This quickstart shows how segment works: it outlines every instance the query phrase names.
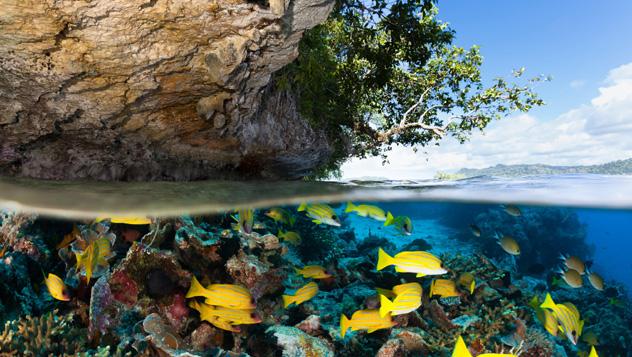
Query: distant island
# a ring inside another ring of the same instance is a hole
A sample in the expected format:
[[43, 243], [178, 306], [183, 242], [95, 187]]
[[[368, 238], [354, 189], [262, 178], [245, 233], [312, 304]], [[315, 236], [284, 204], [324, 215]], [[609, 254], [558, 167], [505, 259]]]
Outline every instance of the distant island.
[[504, 165], [500, 164], [495, 166], [482, 169], [476, 169], [464, 168], [452, 174], [448, 173], [436, 173], [435, 178], [444, 180], [455, 179], [459, 179], [477, 176], [491, 176], [512, 177], [532, 175], [549, 175], [572, 174], [592, 174], [615, 175], [632, 175], [632, 158], [629, 159], [614, 161], [602, 164], [581, 166], [556, 166], [539, 164], [519, 165]]

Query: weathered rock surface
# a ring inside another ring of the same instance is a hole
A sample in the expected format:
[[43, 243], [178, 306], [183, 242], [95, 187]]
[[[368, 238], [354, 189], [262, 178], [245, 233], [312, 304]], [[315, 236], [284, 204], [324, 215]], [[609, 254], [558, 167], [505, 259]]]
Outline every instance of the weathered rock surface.
[[0, 174], [56, 179], [89, 178], [107, 180], [180, 180], [210, 178], [259, 177], [299, 177], [327, 158], [331, 150], [323, 134], [313, 129], [298, 115], [295, 97], [289, 93], [276, 91], [270, 80], [273, 73], [296, 58], [298, 43], [304, 30], [325, 20], [333, 5], [333, 0], [272, 0], [265, 5], [229, 0], [0, 0]]

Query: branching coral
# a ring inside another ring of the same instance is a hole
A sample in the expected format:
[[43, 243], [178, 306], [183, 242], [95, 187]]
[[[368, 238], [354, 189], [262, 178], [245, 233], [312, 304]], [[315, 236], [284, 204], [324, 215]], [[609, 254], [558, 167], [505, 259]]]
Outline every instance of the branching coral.
[[69, 355], [83, 351], [86, 345], [85, 337], [86, 333], [85, 329], [76, 326], [73, 315], [58, 316], [57, 309], [39, 317], [33, 317], [29, 316], [16, 320], [10, 321], [6, 323], [3, 331], [0, 335], [0, 351], [9, 355], [24, 356], [56, 356]]

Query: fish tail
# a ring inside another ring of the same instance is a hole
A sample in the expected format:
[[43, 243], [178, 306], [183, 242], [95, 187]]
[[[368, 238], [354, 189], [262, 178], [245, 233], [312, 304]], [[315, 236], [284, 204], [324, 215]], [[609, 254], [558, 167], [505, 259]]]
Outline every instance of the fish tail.
[[378, 272], [386, 267], [394, 264], [394, 258], [393, 258], [386, 253], [382, 248], [379, 248], [378, 253], [378, 257], [377, 268]]
[[390, 301], [386, 296], [382, 295], [380, 295], [380, 304], [379, 313], [381, 317], [385, 317], [389, 312], [393, 310], [393, 302]]
[[290, 304], [294, 303], [294, 296], [288, 295], [282, 295], [283, 302], [284, 306], [284, 308], [287, 308]]
[[295, 272], [300, 275], [302, 275], [302, 273], [301, 269], [294, 267]]
[[433, 297], [434, 296], [434, 292], [435, 280], [433, 279], [430, 286], [429, 293], [429, 298]]
[[391, 212], [387, 212], [387, 216], [385, 222], [384, 221], [384, 226], [388, 226], [393, 224], [394, 222], [394, 217]]
[[308, 203], [305, 202], [301, 203], [297, 209], [297, 211], [302, 212], [300, 211], [305, 211], [307, 208], [307, 204]]
[[203, 296], [205, 295], [205, 290], [203, 286], [198, 281], [195, 276], [193, 276], [190, 287], [185, 297], [186, 298], [190, 298], [194, 297]]
[[548, 292], [544, 301], [540, 306], [542, 308], [554, 309], [556, 305], [551, 296]]
[[346, 205], [345, 213], [353, 212], [354, 211], [356, 207], [354, 205], [350, 200], [348, 203], [347, 201], [347, 207]]
[[340, 327], [341, 331], [340, 333], [342, 338], [344, 338], [347, 330], [350, 328], [350, 320], [345, 316], [347, 315], [342, 314], [340, 321]]
[[283, 236], [284, 232], [280, 229], [278, 229], [277, 237], [282, 238], [283, 238]]
[[452, 355], [454, 357], [472, 357], [472, 355], [469, 351], [466, 345], [461, 336], [459, 336], [456, 343], [454, 351]]

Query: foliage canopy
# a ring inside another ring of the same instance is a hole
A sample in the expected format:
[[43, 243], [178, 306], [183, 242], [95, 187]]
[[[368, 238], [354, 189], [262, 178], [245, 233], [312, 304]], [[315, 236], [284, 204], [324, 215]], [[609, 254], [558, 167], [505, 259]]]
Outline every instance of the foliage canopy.
[[327, 133], [335, 148], [335, 152], [331, 160], [321, 173], [331, 173], [349, 156], [364, 157], [381, 155], [385, 158], [388, 151], [397, 144], [416, 148], [439, 142], [445, 136], [453, 136], [463, 143], [474, 130], [483, 130], [492, 120], [502, 118], [516, 111], [525, 112], [544, 103], [533, 90], [533, 83], [547, 79], [541, 76], [530, 79], [523, 78], [524, 69], [514, 71], [512, 80], [498, 78], [486, 84], [481, 75], [482, 57], [477, 46], [467, 49], [451, 45], [455, 32], [437, 18], [438, 11], [432, 0], [339, 0], [333, 13], [327, 21], [306, 33], [301, 43], [299, 56], [295, 62], [281, 71], [276, 83], [292, 87], [299, 95], [302, 114]]

